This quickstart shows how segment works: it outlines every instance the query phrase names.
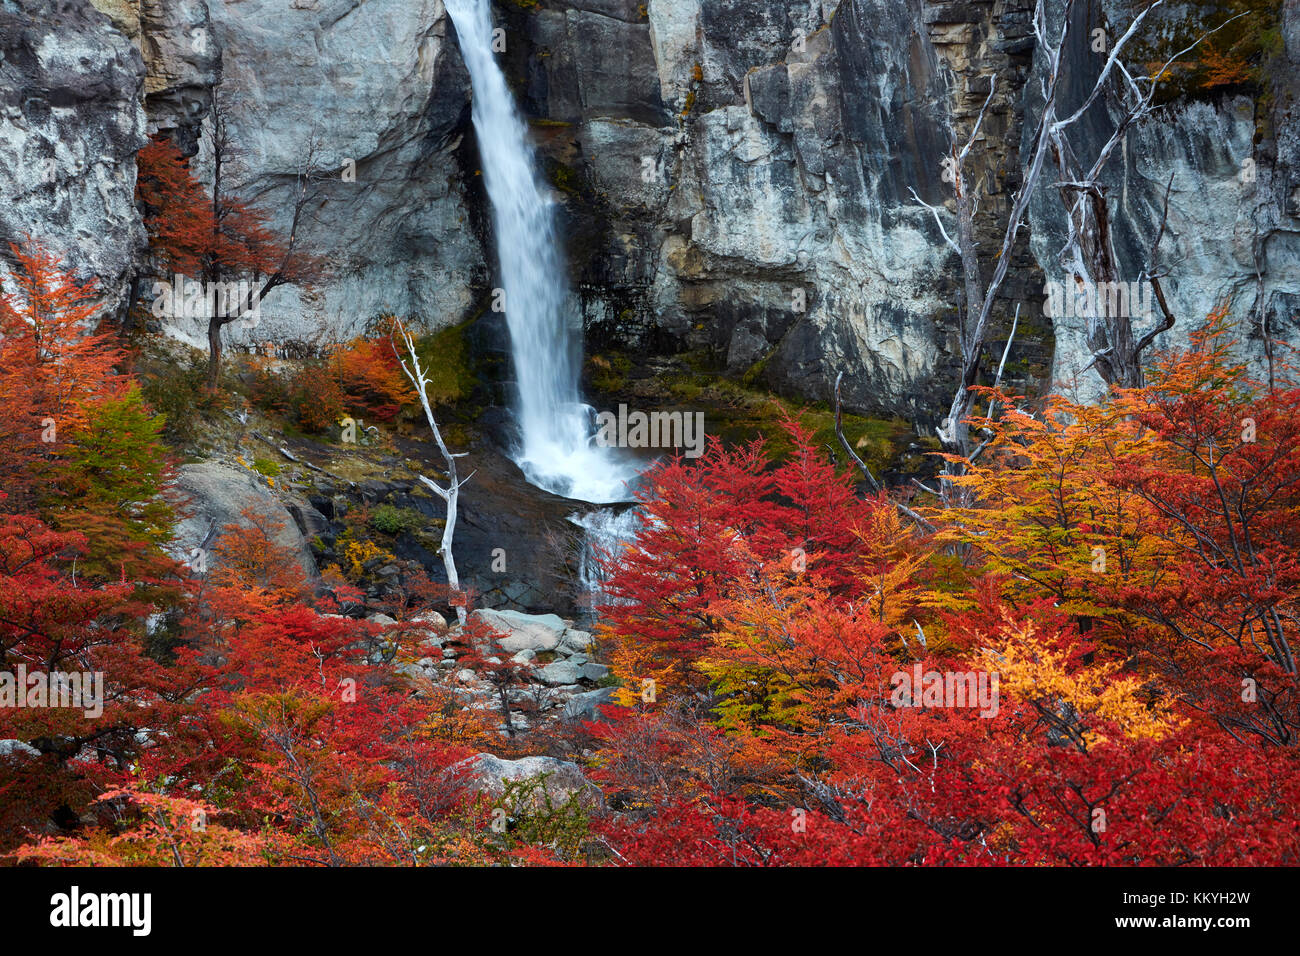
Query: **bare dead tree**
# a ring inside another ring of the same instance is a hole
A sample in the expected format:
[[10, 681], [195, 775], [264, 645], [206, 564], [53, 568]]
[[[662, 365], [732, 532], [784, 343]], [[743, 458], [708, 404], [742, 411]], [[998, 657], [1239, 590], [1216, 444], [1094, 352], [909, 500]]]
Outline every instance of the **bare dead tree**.
[[[960, 365], [948, 413], [936, 431], [945, 452], [972, 460], [987, 446], [987, 436], [973, 436], [969, 426], [990, 322], [1011, 263], [1012, 254], [1050, 155], [1067, 172], [1056, 185], [1064, 194], [1078, 194], [1070, 216], [1072, 240], [1065, 249], [1077, 275], [1092, 276], [1086, 263], [1114, 257], [1103, 189], [1097, 181], [1108, 160], [1128, 130], [1151, 113], [1156, 84], [1174, 61], [1195, 47], [1196, 43], [1174, 55], [1153, 78], [1143, 78], [1144, 87], [1120, 59], [1123, 52], [1151, 12], [1165, 1], [1157, 0], [1137, 15], [1111, 49], [1089, 94], [1074, 112], [1059, 116], [1063, 53], [1070, 33], [1074, 0], [1065, 0], [1061, 26], [1054, 39], [1049, 34], [1046, 0], [1037, 0], [1032, 19], [1033, 30], [1046, 67], [1040, 83], [1043, 102], [1019, 189], [1013, 198], [1000, 245], [992, 257], [993, 270], [985, 282], [974, 228], [978, 209], [977, 184], [971, 182], [966, 168], [996, 91], [996, 76], [966, 142], [959, 148], [955, 141], [945, 165], [951, 176], [956, 199], [952, 233], [944, 223], [945, 211], [924, 201], [911, 189], [913, 199], [931, 212], [947, 246], [959, 256], [962, 277], [957, 318]], [[1065, 135], [1104, 93], [1115, 74], [1123, 75], [1129, 94], [1123, 116], [1115, 131], [1085, 172], [1069, 149]], [[1166, 324], [1133, 341], [1131, 326], [1090, 328], [1090, 340], [1100, 370], [1106, 361], [1104, 375], [1140, 364], [1141, 352], [1173, 321], [1160, 286], [1155, 254], [1165, 229], [1163, 221], [1143, 276], [1154, 281]], [[965, 470], [961, 462], [946, 462], [935, 493], [943, 507], [970, 505], [969, 491], [951, 480]], [[997, 372], [999, 381], [1016, 330], [1014, 322]], [[839, 431], [840, 442], [862, 471], [866, 468]], [[835, 396], [838, 422], [840, 415], [839, 378]]]
[[[843, 419], [841, 395], [842, 371], [837, 376], [835, 384], [835, 434], [851, 460], [865, 477], [871, 490], [878, 495], [882, 493], [883, 487], [865, 462], [856, 452], [848, 441], [843, 430]], [[925, 530], [931, 532], [935, 530], [932, 524], [919, 514], [902, 502], [894, 502], [900, 511]]]
[[[1166, 229], [1172, 177], [1166, 187], [1161, 222], [1137, 285], [1148, 284], [1161, 313], [1159, 324], [1139, 337], [1133, 328], [1134, 296], [1124, 297], [1125, 287], [1113, 242], [1112, 225], [1105, 188], [1099, 180], [1116, 149], [1125, 139], [1129, 131], [1151, 115], [1160, 82], [1176, 61], [1244, 13], [1229, 18], [1176, 53], [1151, 75], [1135, 74], [1117, 57], [1122, 47], [1148, 13], [1164, 1], [1157, 0], [1134, 21], [1107, 60], [1092, 92], [1071, 115], [1057, 119], [1053, 102], [1044, 114], [1047, 143], [1057, 167], [1058, 182], [1054, 184], [1067, 211], [1067, 240], [1058, 257], [1064, 270], [1067, 293], [1075, 289], [1091, 290], [1091, 307], [1086, 310], [1086, 341], [1093, 358], [1091, 364], [1109, 386], [1136, 387], [1143, 383], [1143, 354], [1159, 335], [1173, 327], [1176, 321], [1166, 299], [1157, 264], [1159, 246]], [[1072, 150], [1066, 131], [1085, 114], [1103, 92], [1112, 73], [1120, 77], [1115, 128], [1087, 167]]]
[[426, 476], [419, 474], [419, 480], [446, 502], [447, 512], [439, 552], [442, 558], [458, 620], [463, 627], [467, 619], [467, 610], [464, 602], [455, 599], [462, 592], [452, 550], [460, 488], [473, 477], [473, 472], [463, 480], [458, 478], [456, 458], [466, 457], [464, 453], [454, 454], [449, 451], [436, 420], [428, 396], [429, 377], [420, 360], [411, 334], [403, 323], [396, 322], [396, 331], [400, 336], [406, 355], [399, 351], [395, 342], [389, 340], [405, 374], [415, 387], [435, 441], [446, 466], [447, 484], [445, 488]]

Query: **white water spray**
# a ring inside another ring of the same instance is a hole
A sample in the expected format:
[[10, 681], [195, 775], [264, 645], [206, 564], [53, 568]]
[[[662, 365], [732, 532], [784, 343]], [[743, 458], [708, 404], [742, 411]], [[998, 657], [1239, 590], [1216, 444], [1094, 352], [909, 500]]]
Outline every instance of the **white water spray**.
[[579, 556], [578, 581], [592, 598], [593, 609], [602, 605], [625, 603], [607, 594], [605, 588], [606, 578], [604, 562], [610, 559], [617, 559], [624, 548], [633, 542], [644, 521], [640, 508], [634, 507], [625, 509], [603, 508], [588, 513], [571, 515], [570, 520], [584, 530], [584, 542]]
[[635, 463], [593, 443], [592, 409], [581, 401], [578, 375], [581, 351], [581, 332], [567, 321], [565, 268], [555, 221], [555, 201], [537, 178], [534, 152], [505, 80], [494, 58], [490, 0], [445, 0], [473, 86], [473, 118], [488, 196], [491, 204], [518, 390], [514, 406], [521, 439], [513, 457], [531, 483], [554, 493], [599, 504], [630, 499], [628, 485], [638, 474]]

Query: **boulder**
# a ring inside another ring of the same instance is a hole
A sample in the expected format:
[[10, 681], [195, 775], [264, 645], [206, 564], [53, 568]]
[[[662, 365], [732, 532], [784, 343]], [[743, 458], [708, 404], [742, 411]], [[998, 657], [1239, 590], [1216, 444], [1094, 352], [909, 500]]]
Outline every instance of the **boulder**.
[[557, 660], [546, 665], [537, 671], [537, 678], [540, 682], [553, 686], [574, 684], [583, 678], [581, 668], [567, 661]]
[[598, 681], [610, 675], [610, 668], [606, 665], [594, 662], [587, 662], [581, 665], [581, 673], [584, 678], [591, 681]]
[[[483, 793], [494, 799], [504, 795], [506, 783], [542, 778], [545, 793], [557, 809], [571, 800], [576, 800], [589, 811], [601, 813], [605, 810], [604, 798], [600, 790], [586, 778], [576, 764], [545, 756], [532, 756], [514, 760], [504, 760], [491, 754], [481, 753], [450, 767], [448, 773], [470, 792]], [[542, 793], [536, 793], [528, 805], [528, 809], [539, 809], [544, 806]]]
[[593, 636], [588, 632], [572, 628], [568, 628], [561, 637], [556, 649], [561, 653], [566, 655], [580, 654], [586, 652], [593, 642]]
[[567, 626], [564, 621], [554, 614], [532, 615], [506, 610], [477, 609], [469, 616], [502, 635], [495, 642], [504, 650], [512, 654], [527, 649], [538, 653], [555, 650], [561, 642]]
[[437, 612], [427, 612], [413, 618], [412, 621], [438, 631], [445, 631], [447, 628], [447, 622], [444, 616]]
[[613, 696], [615, 688], [607, 687], [573, 696], [565, 703], [563, 711], [563, 719], [570, 722], [595, 720], [598, 716], [597, 707], [609, 703]]
[[249, 509], [271, 534], [274, 544], [289, 550], [305, 575], [316, 577], [316, 565], [305, 540], [284, 504], [250, 473], [215, 461], [181, 465], [174, 486], [186, 499], [187, 515], [177, 524], [170, 550], [179, 561], [192, 561], [194, 549], [201, 549], [209, 571], [220, 560], [211, 548], [228, 524], [250, 529], [253, 525], [244, 512]]

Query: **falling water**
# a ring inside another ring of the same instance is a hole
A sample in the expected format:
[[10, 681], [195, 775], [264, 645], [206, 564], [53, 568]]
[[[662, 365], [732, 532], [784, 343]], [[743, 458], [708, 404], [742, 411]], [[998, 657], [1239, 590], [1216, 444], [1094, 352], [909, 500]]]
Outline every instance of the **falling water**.
[[579, 557], [578, 580], [592, 599], [593, 608], [618, 602], [605, 591], [606, 577], [604, 563], [608, 558], [617, 558], [621, 550], [634, 540], [644, 521], [640, 508], [621, 508], [605, 508], [571, 516], [570, 520], [584, 529], [584, 543]]
[[539, 180], [527, 128], [518, 113], [503, 74], [495, 62], [489, 0], [445, 0], [473, 85], [473, 114], [486, 188], [492, 209], [517, 386], [515, 412], [521, 438], [513, 456], [530, 482], [553, 493], [596, 503], [628, 500], [628, 484], [638, 473], [634, 463], [593, 442], [592, 409], [583, 403], [579, 394], [580, 332], [567, 321], [565, 269], [555, 218], [555, 201]]

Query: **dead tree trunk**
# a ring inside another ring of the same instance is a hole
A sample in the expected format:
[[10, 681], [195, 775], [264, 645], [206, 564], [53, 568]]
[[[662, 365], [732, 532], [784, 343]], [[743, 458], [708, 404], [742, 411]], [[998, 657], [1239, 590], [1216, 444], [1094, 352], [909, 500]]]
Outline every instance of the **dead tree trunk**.
[[[1013, 199], [1000, 246], [992, 257], [993, 268], [987, 284], [983, 279], [973, 223], [979, 206], [964, 169], [995, 93], [996, 77], [966, 144], [959, 149], [954, 145], [945, 165], [951, 170], [955, 196], [955, 237], [948, 231], [940, 208], [925, 202], [912, 190], [913, 198], [931, 212], [947, 246], [960, 258], [964, 304], [957, 310], [960, 368], [948, 414], [937, 430], [943, 449], [960, 460], [946, 462], [937, 489], [929, 489], [945, 507], [970, 505], [969, 491], [953, 481], [985, 449], [987, 436], [971, 434], [969, 425], [990, 321], [1010, 265], [1012, 253], [1049, 155], [1055, 159], [1060, 177], [1056, 184], [1069, 211], [1070, 239], [1061, 257], [1071, 282], [1113, 282], [1117, 274], [1106, 198], [1097, 178], [1128, 129], [1151, 113], [1156, 86], [1173, 62], [1201, 42], [1211, 31], [1172, 57], [1154, 76], [1135, 79], [1119, 57], [1148, 15], [1164, 1], [1157, 0], [1139, 14], [1112, 47], [1096, 81], [1081, 106], [1068, 116], [1058, 116], [1058, 96], [1062, 86], [1062, 54], [1070, 34], [1074, 0], [1066, 0], [1059, 35], [1049, 39], [1046, 0], [1037, 0], [1032, 20], [1036, 40], [1047, 67], [1042, 83], [1043, 102], [1020, 188]], [[1115, 321], [1091, 319], [1087, 337], [1099, 371], [1108, 383], [1132, 384], [1141, 382], [1141, 355], [1159, 333], [1171, 327], [1174, 321], [1160, 286], [1156, 260], [1165, 225], [1163, 220], [1142, 278], [1150, 283], [1163, 317], [1161, 324], [1138, 338], [1127, 315], [1117, 316]], [[1126, 85], [1126, 110], [1114, 133], [1086, 171], [1071, 151], [1065, 136], [1119, 74]], [[853, 460], [859, 460], [841, 433], [840, 441]], [[1011, 343], [1009, 336], [998, 373], [999, 380]], [[838, 382], [835, 409], [840, 409]]]
[[460, 582], [453, 554], [453, 540], [457, 516], [459, 489], [473, 477], [473, 473], [462, 480], [458, 478], [456, 459], [466, 455], [451, 453], [445, 443], [428, 398], [428, 378], [418, 356], [412, 336], [403, 324], [397, 323], [396, 330], [400, 334], [406, 354], [404, 358], [393, 342], [394, 352], [398, 355], [403, 371], [415, 387], [432, 434], [445, 463], [448, 480], [446, 489], [426, 476], [420, 475], [419, 480], [446, 502], [447, 513], [439, 552], [442, 557], [452, 599], [459, 623], [463, 626], [467, 619], [467, 609], [463, 600], [458, 600], [461, 596]]

